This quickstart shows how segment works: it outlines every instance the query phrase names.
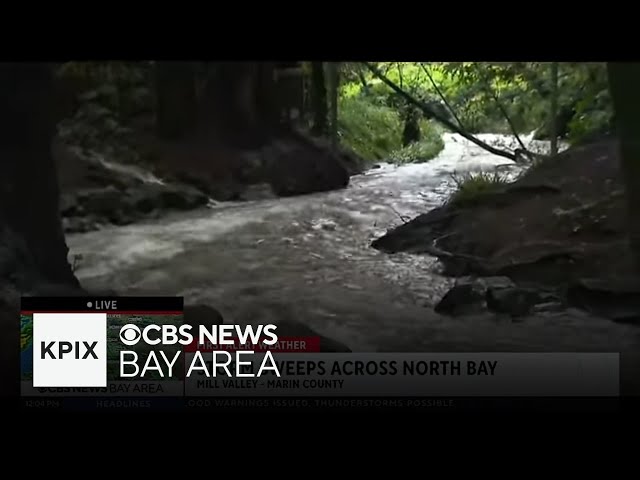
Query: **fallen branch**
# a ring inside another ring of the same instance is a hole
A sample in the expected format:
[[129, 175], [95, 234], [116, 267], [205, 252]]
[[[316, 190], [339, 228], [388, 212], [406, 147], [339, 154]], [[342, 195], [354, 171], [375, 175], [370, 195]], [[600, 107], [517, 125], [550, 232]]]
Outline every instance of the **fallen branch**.
[[417, 99], [399, 87], [385, 76], [379, 69], [367, 62], [362, 62], [375, 76], [407, 101], [419, 108], [424, 114], [428, 118], [434, 119], [459, 135], [487, 151], [495, 155], [507, 158], [516, 162], [516, 155], [510, 152], [496, 148], [480, 140], [462, 129], [448, 119], [441, 116], [433, 110], [425, 103]]

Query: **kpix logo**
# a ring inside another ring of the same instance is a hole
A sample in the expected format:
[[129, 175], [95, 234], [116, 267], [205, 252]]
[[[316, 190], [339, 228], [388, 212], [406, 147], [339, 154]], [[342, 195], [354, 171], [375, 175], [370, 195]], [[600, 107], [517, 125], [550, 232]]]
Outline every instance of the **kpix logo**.
[[[41, 345], [41, 359], [46, 359], [47, 357], [54, 360], [57, 359], [63, 359], [65, 355], [73, 354], [75, 359], [80, 359], [80, 341], [72, 342], [65, 341], [59, 342], [53, 341], [46, 344], [42, 341]], [[89, 343], [90, 342], [83, 341], [84, 352], [82, 356], [82, 360], [89, 358], [98, 359], [95, 349], [98, 343], [97, 341]], [[56, 345], [58, 346], [57, 353], [57, 357], [53, 349]]]
[[107, 322], [106, 313], [33, 313], [33, 386], [37, 388], [45, 387], [107, 387]]

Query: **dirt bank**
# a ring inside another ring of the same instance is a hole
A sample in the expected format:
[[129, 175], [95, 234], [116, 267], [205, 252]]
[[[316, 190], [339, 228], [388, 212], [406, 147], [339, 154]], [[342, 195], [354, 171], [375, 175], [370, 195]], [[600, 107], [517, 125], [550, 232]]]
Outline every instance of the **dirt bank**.
[[461, 205], [450, 202], [399, 227], [373, 242], [373, 247], [386, 252], [419, 252], [434, 255], [443, 262], [447, 275], [506, 276], [522, 285], [552, 287], [563, 292], [570, 302], [606, 313], [624, 297], [640, 312], [640, 289], [634, 290], [632, 263], [626, 235], [626, 205], [616, 142], [609, 139], [570, 149], [553, 158], [533, 166], [516, 180], [493, 192], [480, 195], [471, 202]]

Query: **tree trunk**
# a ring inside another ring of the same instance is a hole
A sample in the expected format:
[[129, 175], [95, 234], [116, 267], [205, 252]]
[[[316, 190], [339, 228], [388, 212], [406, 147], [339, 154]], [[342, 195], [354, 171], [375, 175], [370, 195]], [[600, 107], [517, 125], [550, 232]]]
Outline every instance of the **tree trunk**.
[[59, 211], [59, 193], [57, 171], [51, 152], [54, 131], [53, 110], [53, 81], [51, 67], [46, 64], [22, 63], [18, 64], [2, 63], [0, 67], [0, 154], [2, 169], [0, 176], [0, 223], [17, 237], [21, 238], [32, 267], [47, 283], [58, 284], [79, 285], [68, 261], [68, 252]]
[[558, 128], [557, 124], [558, 116], [558, 62], [552, 62], [550, 67], [551, 71], [551, 91], [549, 119], [550, 123], [550, 154], [553, 156], [557, 155], [558, 151]]
[[279, 118], [279, 128], [281, 132], [286, 132], [291, 131], [295, 124], [297, 124], [303, 111], [303, 104], [304, 90], [302, 70], [300, 62], [288, 62], [278, 64], [275, 73], [277, 80], [275, 84], [275, 89], [272, 94], [277, 100], [278, 108], [280, 113]]
[[419, 142], [421, 139], [421, 132], [419, 123], [420, 113], [414, 105], [407, 105], [404, 109], [404, 117], [403, 119], [404, 125], [402, 137], [403, 146], [407, 146], [413, 143]]
[[607, 64], [609, 83], [616, 118], [622, 169], [626, 182], [626, 195], [628, 203], [628, 221], [631, 247], [634, 254], [636, 271], [640, 274], [640, 113], [637, 108], [640, 103], [640, 91], [638, 87], [640, 83], [640, 63], [619, 63], [615, 62]]
[[241, 147], [249, 147], [258, 146], [264, 139], [264, 133], [260, 128], [264, 126], [258, 106], [258, 100], [257, 89], [261, 75], [256, 62], [221, 62], [214, 65], [214, 70], [204, 89], [202, 101], [200, 103], [200, 113], [199, 117], [200, 125], [207, 133], [213, 135], [223, 143]]
[[156, 90], [156, 125], [159, 138], [169, 140], [179, 140], [193, 131], [196, 123], [196, 96], [195, 65], [190, 62], [156, 62], [155, 70]]
[[257, 67], [258, 71], [255, 84], [256, 92], [256, 107], [257, 115], [262, 123], [270, 130], [277, 130], [279, 126], [280, 114], [278, 100], [274, 93], [277, 87], [274, 76], [275, 66], [275, 62], [260, 62]]
[[311, 101], [313, 113], [313, 124], [312, 133], [318, 136], [327, 134], [327, 115], [328, 111], [327, 102], [327, 92], [323, 62], [311, 62]]
[[329, 82], [330, 116], [330, 137], [332, 146], [335, 147], [338, 142], [338, 101], [339, 79], [339, 64], [335, 62], [327, 62]]

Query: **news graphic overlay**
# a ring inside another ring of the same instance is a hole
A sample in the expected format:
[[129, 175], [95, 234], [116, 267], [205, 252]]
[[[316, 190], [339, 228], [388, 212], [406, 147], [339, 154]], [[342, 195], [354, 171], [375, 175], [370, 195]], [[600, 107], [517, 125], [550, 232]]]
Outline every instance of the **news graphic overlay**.
[[427, 408], [471, 405], [479, 398], [615, 398], [620, 396], [621, 372], [620, 353], [447, 352], [352, 352], [347, 346], [321, 336], [304, 325], [252, 324], [225, 324], [218, 313], [210, 307], [184, 311], [182, 298], [166, 297], [52, 298], [30, 297], [23, 299], [21, 315], [22, 393], [27, 406], [78, 409], [102, 409], [163, 408], [178, 409], [266, 407], [303, 408], [404, 407]]
[[[177, 297], [23, 297], [21, 311], [21, 391], [23, 397], [51, 397], [62, 398], [89, 397], [147, 397], [160, 396], [183, 397], [184, 366], [181, 362], [182, 345], [177, 342], [177, 332], [183, 327], [183, 298]], [[146, 368], [146, 376], [137, 375], [141, 368]], [[161, 352], [153, 349], [162, 343]]]
[[[263, 370], [264, 356], [256, 351], [253, 355], [244, 357], [252, 365], [243, 365], [237, 370], [223, 371], [203, 368], [185, 378], [185, 394], [190, 397], [255, 398], [298, 397], [312, 400], [338, 398], [385, 399], [396, 400], [447, 397], [514, 397], [540, 398], [547, 397], [616, 397], [620, 395], [619, 372], [619, 353], [505, 353], [501, 352], [469, 353], [368, 353], [276, 352], [272, 354], [277, 371]], [[208, 352], [201, 352], [205, 359]], [[199, 354], [187, 353], [187, 357]], [[319, 405], [329, 405], [323, 401]]]
[[[185, 375], [185, 396], [193, 397], [263, 396], [266, 391], [273, 391], [275, 382], [285, 375], [282, 370], [287, 366], [286, 358], [295, 353], [305, 355], [320, 352], [320, 336], [279, 336], [278, 326], [273, 324], [265, 325], [221, 325], [216, 328], [200, 330], [199, 336], [185, 347], [185, 357], [187, 368]], [[311, 391], [306, 391], [306, 395], [313, 395]]]

